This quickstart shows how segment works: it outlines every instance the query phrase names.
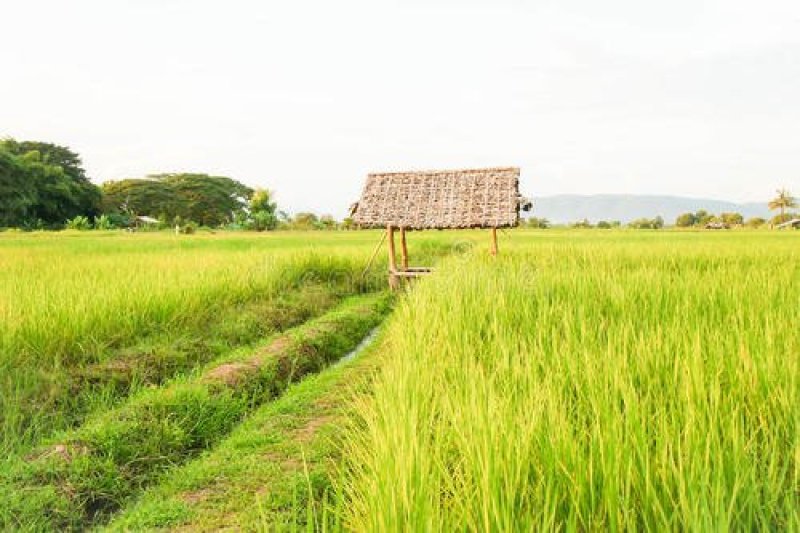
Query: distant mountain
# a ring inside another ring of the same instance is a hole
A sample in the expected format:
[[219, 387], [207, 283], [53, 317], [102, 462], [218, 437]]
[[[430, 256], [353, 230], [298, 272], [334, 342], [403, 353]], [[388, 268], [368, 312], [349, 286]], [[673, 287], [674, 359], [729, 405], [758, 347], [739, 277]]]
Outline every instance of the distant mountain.
[[693, 212], [702, 209], [714, 214], [725, 212], [740, 212], [746, 219], [757, 216], [767, 218], [771, 216], [766, 202], [740, 204], [718, 200], [668, 196], [610, 194], [596, 195], [568, 195], [533, 197], [533, 211], [526, 216], [543, 217], [556, 224], [575, 222], [585, 218], [592, 222], [603, 220], [618, 220], [624, 223], [642, 217], [652, 218], [660, 215], [668, 225], [674, 224], [676, 217], [684, 212]]

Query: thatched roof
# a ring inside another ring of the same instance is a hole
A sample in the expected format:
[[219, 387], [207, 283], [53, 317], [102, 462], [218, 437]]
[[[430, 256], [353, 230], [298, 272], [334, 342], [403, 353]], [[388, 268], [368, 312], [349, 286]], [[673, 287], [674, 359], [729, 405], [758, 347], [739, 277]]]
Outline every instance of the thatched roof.
[[385, 227], [389, 225], [411, 229], [430, 229], [512, 227], [518, 225], [520, 205], [526, 202], [520, 197], [518, 184], [520, 171], [517, 167], [476, 169], [369, 174], [361, 199], [354, 209], [353, 220], [363, 227]]

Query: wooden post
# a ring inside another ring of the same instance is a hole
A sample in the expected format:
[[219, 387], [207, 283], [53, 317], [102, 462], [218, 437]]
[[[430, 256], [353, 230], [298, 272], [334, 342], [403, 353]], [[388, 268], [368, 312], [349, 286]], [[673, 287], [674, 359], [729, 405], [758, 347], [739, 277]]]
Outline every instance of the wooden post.
[[396, 264], [396, 255], [395, 248], [394, 227], [388, 224], [387, 228], [389, 263], [389, 285], [392, 290], [398, 289], [398, 279], [395, 273], [397, 269]]
[[401, 227], [400, 230], [401, 256], [401, 262], [402, 270], [407, 272], [408, 268], [408, 255], [406, 239], [406, 232], [404, 227]]
[[491, 231], [491, 238], [490, 251], [490, 255], [496, 256], [498, 251], [497, 240], [497, 228], [492, 226]]

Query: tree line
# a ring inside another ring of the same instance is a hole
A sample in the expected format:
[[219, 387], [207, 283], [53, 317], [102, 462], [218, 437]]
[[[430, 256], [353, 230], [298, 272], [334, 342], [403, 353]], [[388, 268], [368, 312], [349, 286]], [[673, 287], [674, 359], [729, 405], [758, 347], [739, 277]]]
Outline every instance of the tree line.
[[138, 225], [142, 222], [157, 228], [176, 227], [188, 233], [200, 226], [262, 231], [279, 228], [300, 229], [333, 229], [353, 226], [346, 221], [340, 224], [331, 216], [305, 212], [291, 216], [279, 210], [269, 190], [252, 188], [230, 177], [195, 173], [154, 174], [145, 177], [109, 181], [97, 186], [88, 179], [79, 154], [66, 147], [44, 142], [0, 139], [0, 228], [11, 227], [26, 229], [101, 229], [124, 228]]
[[[160, 228], [173, 227], [189, 232], [200, 226], [262, 231], [279, 228], [296, 229], [354, 229], [352, 218], [339, 222], [331, 216], [305, 212], [290, 216], [278, 208], [269, 190], [251, 188], [229, 177], [195, 173], [153, 174], [146, 177], [109, 181], [97, 186], [88, 179], [79, 154], [66, 147], [44, 142], [0, 139], [0, 227], [15, 227], [25, 229], [95, 228], [104, 229], [132, 227], [144, 219]], [[755, 216], [745, 221], [742, 214], [734, 212], [715, 214], [702, 210], [680, 214], [673, 225], [680, 228], [699, 227], [760, 227], [769, 224], [776, 225], [800, 217], [790, 210], [798, 206], [797, 200], [784, 188], [768, 204], [769, 209], [780, 212], [769, 220]], [[662, 229], [666, 223], [660, 215], [653, 218], [640, 218], [628, 223], [628, 227], [636, 229]], [[600, 221], [593, 223], [585, 219], [572, 223], [569, 227], [607, 229], [623, 226], [620, 221]], [[524, 222], [528, 227], [545, 228], [552, 226], [546, 218], [533, 217]]]
[[[737, 212], [724, 212], [717, 215], [702, 209], [695, 212], [689, 212], [678, 215], [673, 226], [680, 228], [711, 228], [715, 229], [737, 227], [744, 227], [757, 228], [769, 225], [773, 226], [800, 218], [800, 214], [789, 210], [798, 207], [798, 202], [787, 189], [782, 189], [777, 191], [776, 197], [768, 203], [768, 209], [780, 212], [768, 220], [761, 217], [752, 217], [746, 220], [742, 214]], [[639, 218], [628, 223], [627, 227], [634, 229], [662, 229], [666, 223], [660, 215], [653, 218]], [[573, 228], [590, 228], [605, 229], [621, 227], [622, 223], [618, 220], [608, 221], [603, 220], [593, 223], [586, 219], [566, 225]], [[530, 217], [525, 223], [526, 227], [545, 229], [554, 226], [548, 219], [539, 217]]]

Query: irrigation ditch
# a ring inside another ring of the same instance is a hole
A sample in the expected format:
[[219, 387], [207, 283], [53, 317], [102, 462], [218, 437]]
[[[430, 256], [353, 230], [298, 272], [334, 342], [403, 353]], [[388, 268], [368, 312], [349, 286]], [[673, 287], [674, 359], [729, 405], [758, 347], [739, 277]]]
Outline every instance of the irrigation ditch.
[[275, 336], [261, 348], [216, 359], [201, 369], [138, 392], [115, 408], [90, 416], [79, 426], [51, 438], [27, 455], [14, 460], [7, 472], [0, 477], [0, 529], [13, 529], [22, 524], [29, 528], [43, 530], [82, 530], [105, 522], [146, 488], [175, 468], [212, 448], [257, 407], [280, 396], [289, 385], [350, 355], [361, 346], [388, 313], [392, 296], [384, 292], [349, 297], [328, 312]]

